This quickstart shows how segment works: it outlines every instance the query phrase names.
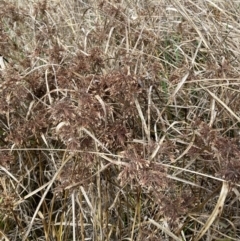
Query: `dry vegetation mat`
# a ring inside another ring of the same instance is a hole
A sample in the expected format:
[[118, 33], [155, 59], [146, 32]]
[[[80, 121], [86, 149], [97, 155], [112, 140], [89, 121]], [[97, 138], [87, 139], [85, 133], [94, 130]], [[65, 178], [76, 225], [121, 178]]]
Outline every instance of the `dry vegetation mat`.
[[105, 0], [40, 0], [0, 0], [0, 203], [0, 240], [41, 240], [54, 241], [82, 240], [105, 241], [128, 240], [134, 241], [203, 240], [240, 240], [240, 193], [239, 189], [240, 175], [240, 1], [234, 0], [223, 1], [211, 0], [133, 0], [129, 1]]

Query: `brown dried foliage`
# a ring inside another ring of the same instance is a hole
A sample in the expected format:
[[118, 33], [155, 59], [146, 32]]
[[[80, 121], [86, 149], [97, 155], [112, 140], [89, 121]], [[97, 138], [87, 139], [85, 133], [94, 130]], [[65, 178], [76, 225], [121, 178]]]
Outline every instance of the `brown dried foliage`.
[[[235, 8], [227, 3], [217, 6], [206, 1], [202, 3], [164, 1], [160, 3], [135, 1], [122, 5], [117, 1], [88, 1], [89, 3], [39, 1], [33, 4], [28, 3], [29, 8], [1, 0], [0, 5], [0, 52], [8, 61], [6, 69], [0, 70], [0, 181], [1, 186], [0, 213], [0, 225], [4, 234], [10, 239], [24, 240], [27, 236], [40, 240], [73, 240], [72, 226], [67, 224], [75, 222], [78, 240], [168, 240], [169, 232], [179, 237], [184, 235], [185, 240], [192, 240], [197, 234], [201, 223], [205, 222], [213, 210], [221, 181], [231, 182], [231, 194], [219, 219], [232, 225], [225, 229], [223, 224], [208, 230], [212, 237], [223, 238], [226, 232], [236, 240], [239, 236], [238, 186], [240, 179], [238, 121], [239, 69], [237, 43], [232, 41], [236, 36], [237, 22]], [[148, 217], [167, 228], [168, 232], [161, 231], [149, 222]], [[218, 24], [216, 18], [223, 23], [230, 21], [232, 29], [228, 31]], [[40, 215], [31, 220], [35, 213]], [[200, 11], [204, 6], [206, 11]]]

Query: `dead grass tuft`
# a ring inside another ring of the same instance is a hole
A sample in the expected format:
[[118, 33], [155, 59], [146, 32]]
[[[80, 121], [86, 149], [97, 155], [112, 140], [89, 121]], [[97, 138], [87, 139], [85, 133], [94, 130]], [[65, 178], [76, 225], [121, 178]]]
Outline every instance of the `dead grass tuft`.
[[0, 0], [0, 48], [1, 52], [0, 87], [0, 231], [5, 240], [55, 240], [59, 241], [76, 240], [195, 240], [239, 240], [239, 186], [240, 178], [239, 99], [240, 74], [239, 51], [239, 1], [138, 1], [68, 1], [58, 0], [54, 1]]

